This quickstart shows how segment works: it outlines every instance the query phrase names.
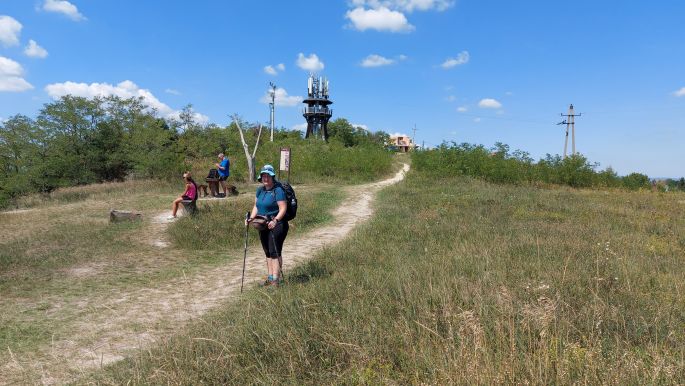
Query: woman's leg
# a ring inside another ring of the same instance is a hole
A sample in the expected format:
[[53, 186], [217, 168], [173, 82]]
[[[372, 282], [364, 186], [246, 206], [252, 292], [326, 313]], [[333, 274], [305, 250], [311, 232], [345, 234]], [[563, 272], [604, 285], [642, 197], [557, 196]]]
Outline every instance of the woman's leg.
[[172, 205], [172, 213], [173, 217], [177, 217], [176, 216], [180, 202], [184, 199], [181, 197], [177, 197], [179, 198], [175, 199]]

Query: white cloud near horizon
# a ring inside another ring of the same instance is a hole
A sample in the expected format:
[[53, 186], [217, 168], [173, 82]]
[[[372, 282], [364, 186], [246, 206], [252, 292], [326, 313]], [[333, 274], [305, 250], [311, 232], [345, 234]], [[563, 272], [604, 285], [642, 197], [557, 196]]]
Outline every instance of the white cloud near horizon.
[[502, 104], [498, 101], [494, 99], [490, 98], [483, 98], [478, 104], [479, 107], [482, 108], [498, 109], [502, 107]]
[[25, 55], [30, 57], [37, 58], [44, 58], [48, 56], [48, 52], [42, 47], [38, 45], [33, 39], [29, 40], [29, 44], [25, 47], [24, 52]]
[[[290, 96], [285, 89], [277, 87], [275, 91], [275, 105], [279, 107], [291, 107], [299, 105], [303, 101], [303, 97], [299, 96]], [[271, 101], [271, 91], [270, 89], [266, 91], [265, 95], [260, 98], [260, 102], [268, 105]]]
[[0, 92], [21, 92], [35, 88], [23, 78], [24, 72], [23, 67], [17, 62], [8, 58], [0, 56]]
[[681, 97], [685, 96], [685, 87], [682, 87], [682, 88], [678, 90], [673, 92], [673, 95], [677, 97]]
[[[44, 89], [52, 99], [58, 99], [63, 96], [70, 95], [88, 98], [100, 97], [104, 97], [112, 95], [127, 99], [128, 98], [142, 98], [145, 103], [150, 107], [158, 111], [163, 117], [168, 118], [179, 119], [180, 110], [174, 110], [154, 96], [150, 90], [140, 88], [137, 84], [129, 80], [125, 80], [115, 85], [104, 83], [78, 83], [69, 81], [61, 83], [48, 84]], [[200, 113], [194, 112], [193, 117], [196, 122], [203, 124], [209, 122], [209, 117]]]
[[292, 130], [296, 130], [306, 132], [307, 126], [309, 124], [305, 123], [300, 123], [302, 124], [297, 124], [291, 127]]
[[324, 69], [324, 64], [314, 52], [307, 57], [303, 53], [299, 53], [296, 62], [297, 66], [302, 69], [308, 71], [312, 72], [316, 72], [320, 71]]
[[449, 58], [444, 61], [440, 66], [444, 69], [449, 69], [459, 65], [467, 64], [470, 59], [470, 54], [466, 51], [462, 51], [454, 58]]
[[368, 68], [385, 66], [395, 64], [397, 60], [386, 58], [382, 56], [375, 54], [371, 54], [361, 61], [360, 66]]
[[380, 31], [397, 33], [402, 32], [410, 32], [416, 28], [409, 23], [406, 17], [402, 12], [394, 11], [384, 7], [373, 9], [366, 9], [361, 6], [347, 12], [345, 18], [350, 20], [351, 27], [359, 31], [365, 31], [370, 29]]
[[79, 21], [86, 20], [85, 16], [79, 12], [77, 7], [68, 1], [64, 0], [45, 0], [41, 9], [48, 12], [60, 13], [65, 15], [71, 19], [75, 21]]
[[5, 15], [0, 15], [0, 43], [5, 47], [15, 46], [19, 44], [19, 37], [21, 30], [23, 26], [15, 19], [9, 16]]
[[383, 7], [395, 10], [401, 10], [407, 12], [435, 10], [441, 12], [453, 6], [455, 2], [454, 0], [352, 0], [350, 3], [352, 7], [358, 7], [379, 8]]

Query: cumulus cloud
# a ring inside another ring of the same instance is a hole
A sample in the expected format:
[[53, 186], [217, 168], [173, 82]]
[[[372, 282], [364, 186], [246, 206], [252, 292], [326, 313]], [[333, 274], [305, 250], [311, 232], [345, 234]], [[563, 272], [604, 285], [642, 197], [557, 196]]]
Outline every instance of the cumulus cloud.
[[79, 21], [86, 20], [85, 16], [79, 12], [77, 7], [68, 1], [64, 0], [45, 0], [42, 7], [43, 11], [51, 12], [60, 13], [65, 15], [71, 19], [75, 21]]
[[362, 129], [363, 130], [368, 132], [369, 130], [367, 125], [354, 123], [350, 123], [353, 127]]
[[265, 73], [275, 76], [276, 75], [280, 72], [282, 72], [285, 70], [285, 66], [282, 62], [274, 66], [270, 65], [265, 66], [263, 69]]
[[355, 7], [360, 7], [377, 8], [384, 7], [390, 9], [400, 10], [408, 12], [419, 11], [426, 11], [430, 10], [443, 11], [454, 5], [454, 0], [352, 0], [350, 4]]
[[441, 66], [443, 69], [447, 69], [452, 68], [456, 66], [465, 64], [469, 61], [470, 57], [468, 51], [462, 51], [454, 58], [449, 58], [442, 63]]
[[673, 92], [673, 95], [677, 97], [681, 97], [685, 96], [685, 87], [682, 87], [682, 88], [678, 90]]
[[48, 52], [44, 48], [40, 46], [33, 40], [29, 40], [29, 44], [25, 47], [24, 52], [24, 54], [30, 57], [39, 58], [44, 58], [48, 56]]
[[310, 71], [311, 72], [315, 72], [320, 71], [324, 69], [324, 64], [319, 58], [316, 54], [310, 54], [307, 58], [303, 53], [299, 53], [298, 57], [296, 62], [297, 66], [304, 70]]
[[498, 101], [494, 99], [490, 98], [484, 98], [479, 102], [478, 107], [483, 108], [498, 109], [502, 107], [502, 104]]
[[351, 23], [351, 27], [362, 32], [369, 29], [380, 31], [395, 32], [410, 32], [416, 28], [409, 23], [407, 19], [403, 13], [398, 11], [394, 11], [384, 7], [372, 9], [366, 9], [361, 6], [347, 12], [345, 16]]
[[24, 70], [20, 64], [8, 58], [0, 56], [0, 92], [20, 92], [35, 88], [23, 78]]
[[467, 112], [468, 110], [469, 109], [465, 106], [459, 106], [457, 109], [458, 112]]
[[[285, 89], [281, 88], [276, 88], [275, 93], [275, 105], [283, 107], [291, 107], [299, 105], [304, 99], [300, 96], [290, 96]], [[264, 96], [260, 100], [261, 103], [267, 104], [271, 103], [271, 90], [267, 90]]]
[[19, 36], [22, 28], [22, 24], [10, 16], [2, 15], [0, 18], [0, 42], [3, 46], [7, 47], [17, 45], [19, 44]]
[[[156, 97], [149, 90], [141, 88], [133, 82], [128, 79], [116, 85], [105, 83], [94, 83], [88, 84], [68, 81], [63, 83], [56, 83], [47, 85], [45, 89], [49, 96], [54, 99], [58, 99], [63, 96], [68, 95], [78, 96], [87, 98], [104, 97], [112, 95], [124, 98], [141, 97], [146, 104], [151, 108], [156, 109], [163, 117], [178, 119], [181, 110], [175, 110], [161, 101]], [[205, 115], [195, 112], [193, 116], [196, 122], [204, 124], [208, 122], [210, 118]]]
[[397, 62], [393, 59], [389, 59], [376, 54], [372, 54], [363, 59], [360, 65], [363, 67], [378, 67], [390, 65]]

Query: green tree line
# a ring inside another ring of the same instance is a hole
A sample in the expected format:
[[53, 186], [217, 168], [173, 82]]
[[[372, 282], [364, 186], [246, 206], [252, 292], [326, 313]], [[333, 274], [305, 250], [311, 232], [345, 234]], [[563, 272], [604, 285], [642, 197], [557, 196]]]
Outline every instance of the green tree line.
[[[234, 180], [245, 180], [247, 172], [240, 169], [244, 157], [238, 129], [234, 123], [226, 127], [195, 122], [191, 105], [186, 106], [176, 119], [163, 119], [140, 98], [125, 99], [114, 96], [90, 98], [65, 96], [60, 99], [44, 105], [35, 119], [18, 113], [0, 124], [0, 207], [6, 206], [20, 196], [31, 193], [49, 193], [60, 187], [111, 181], [121, 181], [128, 178], [176, 178], [184, 170], [199, 169], [205, 172], [215, 161], [216, 153], [231, 151], [232, 173]], [[389, 156], [383, 149], [389, 135], [382, 132], [372, 133], [352, 125], [345, 118], [338, 118], [329, 124], [330, 144], [319, 141], [304, 141], [301, 131], [281, 129], [275, 130], [273, 143], [267, 142], [268, 135], [262, 135], [258, 155], [259, 162], [277, 162], [278, 146], [298, 147], [293, 153], [297, 160], [309, 161], [311, 165], [296, 164], [304, 178], [304, 168], [315, 170], [320, 169], [320, 174], [327, 175], [326, 163], [336, 165], [370, 157], [369, 161], [378, 163], [372, 170], [366, 169], [357, 172], [375, 174], [390, 166]], [[251, 148], [257, 140], [257, 124], [242, 122], [241, 127], [246, 128], [246, 140]], [[308, 152], [316, 153], [315, 159], [308, 158]]]
[[[624, 188], [632, 190], [651, 187], [652, 183], [647, 175], [635, 173], [620, 177], [612, 168], [597, 170], [598, 164], [589, 162], [585, 157], [579, 154], [564, 158], [550, 154], [536, 162], [526, 152], [518, 150], [512, 152], [507, 144], [497, 143], [493, 148], [465, 143], [452, 143], [442, 143], [437, 149], [413, 153], [413, 163], [417, 170], [437, 176], [444, 175], [448, 176], [465, 175], [483, 178], [489, 181], [498, 183], [527, 184], [542, 183], [564, 185], [575, 187], [593, 187]], [[672, 180], [671, 185], [685, 190], [685, 179], [681, 178], [682, 186]]]

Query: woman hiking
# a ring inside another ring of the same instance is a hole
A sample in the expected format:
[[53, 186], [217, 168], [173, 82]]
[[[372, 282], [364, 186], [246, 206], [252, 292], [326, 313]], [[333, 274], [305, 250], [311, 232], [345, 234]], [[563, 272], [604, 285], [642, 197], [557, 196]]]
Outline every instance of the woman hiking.
[[250, 216], [246, 221], [246, 225], [259, 216], [266, 218], [266, 226], [259, 230], [260, 239], [266, 258], [268, 275], [266, 280], [264, 286], [278, 285], [282, 279], [282, 248], [289, 229], [288, 222], [283, 220], [286, 214], [287, 207], [286, 198], [286, 193], [275, 178], [275, 173], [272, 165], [266, 164], [259, 173], [258, 181], [263, 184], [256, 190], [255, 204], [251, 212]]

